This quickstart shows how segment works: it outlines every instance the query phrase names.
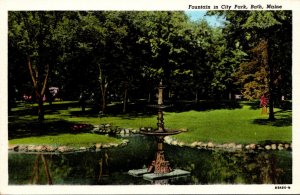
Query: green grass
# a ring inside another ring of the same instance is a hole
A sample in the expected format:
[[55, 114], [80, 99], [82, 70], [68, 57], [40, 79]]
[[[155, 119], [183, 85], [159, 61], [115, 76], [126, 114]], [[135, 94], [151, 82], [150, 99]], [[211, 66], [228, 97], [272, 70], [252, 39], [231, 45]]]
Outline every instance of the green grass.
[[[218, 110], [203, 112], [192, 111], [181, 113], [168, 113], [165, 118], [166, 124], [171, 124], [169, 125], [173, 129], [187, 127], [188, 131], [175, 136], [177, 139], [190, 143], [194, 141], [204, 141], [206, 142], [211, 141], [217, 143], [227, 143], [231, 142], [240, 143], [256, 143], [268, 141], [272, 141], [291, 142], [292, 138], [292, 125], [286, 124], [286, 120], [290, 120], [290, 119], [285, 118], [287, 113], [276, 113], [277, 121], [271, 122], [268, 121], [267, 116], [260, 116], [260, 109], [254, 110], [247, 106], [245, 106], [241, 109], [229, 110]], [[292, 113], [288, 113], [289, 117]]]
[[106, 136], [88, 133], [83, 133], [81, 134], [61, 134], [53, 136], [28, 137], [24, 138], [14, 139], [9, 141], [9, 144], [15, 144], [36, 145], [46, 145], [63, 146], [61, 145], [68, 146], [76, 147], [83, 146], [91, 146], [97, 143], [120, 143], [122, 142], [118, 139]]
[[[86, 109], [86, 114], [82, 114], [81, 109], [80, 107], [68, 107], [68, 109], [66, 110], [57, 110], [55, 114], [46, 114], [45, 117], [48, 120], [60, 120], [62, 119], [70, 122], [79, 123], [86, 123], [94, 125], [105, 124], [110, 124], [124, 128], [138, 128], [148, 126], [155, 126], [157, 121], [156, 120], [156, 116], [135, 115], [127, 114], [115, 114], [117, 115], [111, 114], [109, 115], [104, 117], [100, 117], [96, 114], [90, 114], [88, 113], [92, 110], [90, 108]], [[28, 119], [33, 119], [32, 117], [38, 118], [36, 116], [28, 115], [27, 114]]]
[[[261, 109], [252, 106], [247, 103], [241, 103], [241, 106], [231, 109], [218, 108], [201, 110], [194, 109], [178, 112], [164, 112], [165, 126], [168, 129], [177, 129], [186, 128], [188, 131], [175, 136], [178, 140], [190, 143], [197, 141], [221, 143], [227, 143], [231, 142], [240, 143], [256, 143], [269, 141], [276, 142], [292, 142], [292, 110], [285, 110], [275, 109], [275, 113], [276, 121], [269, 121], [267, 115], [261, 115]], [[24, 141], [46, 143], [51, 137], [46, 137], [54, 132], [59, 137], [51, 142], [54, 143], [80, 143], [85, 144], [99, 139], [99, 142], [104, 142], [110, 138], [106, 136], [101, 137], [101, 135], [96, 136], [88, 133], [72, 135], [66, 130], [70, 125], [78, 123], [83, 123], [96, 125], [109, 123], [115, 126], [126, 128], [137, 128], [149, 126], [156, 127], [156, 115], [145, 115], [141, 113], [117, 114], [110, 114], [103, 117], [99, 117], [88, 110], [84, 113], [81, 112], [81, 108], [77, 106], [74, 102], [55, 102], [54, 105], [58, 107], [52, 110], [48, 109], [45, 115], [45, 124], [48, 128], [44, 136], [36, 136], [33, 132], [45, 132], [37, 125], [33, 125], [37, 118], [33, 110], [34, 106], [24, 106], [14, 108], [9, 120], [9, 129], [13, 135], [9, 143], [18, 143]], [[18, 130], [26, 128], [30, 137], [26, 139], [16, 135], [23, 131]], [[58, 121], [63, 122], [59, 125]], [[68, 140], [74, 140], [69, 142]]]

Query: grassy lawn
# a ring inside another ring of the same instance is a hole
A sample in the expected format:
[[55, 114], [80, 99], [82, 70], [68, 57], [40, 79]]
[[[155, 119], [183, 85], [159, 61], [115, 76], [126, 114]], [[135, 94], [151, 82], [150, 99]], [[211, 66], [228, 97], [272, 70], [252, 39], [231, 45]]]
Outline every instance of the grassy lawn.
[[285, 117], [291, 116], [291, 112], [277, 112], [276, 116], [278, 120], [274, 122], [270, 122], [266, 119], [269, 117], [260, 115], [260, 110], [253, 110], [248, 106], [244, 106], [240, 109], [230, 110], [218, 110], [203, 112], [192, 111], [181, 113], [167, 113], [165, 122], [175, 129], [178, 128], [187, 127], [189, 131], [175, 136], [180, 140], [190, 143], [197, 140], [206, 142], [211, 141], [217, 143], [227, 143], [231, 142], [240, 143], [257, 143], [267, 141], [275, 141], [291, 142], [292, 138], [292, 129], [291, 125], [287, 124], [285, 120], [292, 120]]
[[102, 144], [111, 143], [120, 143], [122, 142], [118, 139], [101, 135], [86, 133], [83, 133], [79, 134], [63, 134], [48, 136], [32, 137], [28, 137], [10, 140], [9, 143], [12, 144], [40, 145], [44, 145], [63, 146], [61, 145], [68, 146], [76, 147], [85, 146], [89, 146], [93, 145], [97, 143], [104, 143]]
[[[256, 143], [268, 141], [277, 142], [291, 142], [292, 138], [292, 110], [285, 110], [275, 109], [275, 116], [277, 120], [272, 122], [267, 120], [268, 116], [260, 114], [262, 110], [247, 103], [241, 103], [239, 107], [233, 108], [218, 108], [201, 110], [197, 109], [192, 109], [176, 111], [169, 111], [164, 113], [165, 123], [165, 127], [169, 129], [179, 129], [184, 128], [189, 130], [175, 136], [179, 140], [190, 143], [197, 141], [202, 141], [206, 142], [211, 141], [217, 143], [227, 143], [231, 142], [240, 143]], [[126, 128], [138, 128], [147, 126], [156, 127], [156, 114], [131, 113], [127, 114], [111, 114], [101, 117], [89, 110], [84, 113], [81, 112], [81, 108], [77, 106], [74, 102], [55, 102], [52, 109], [47, 109], [45, 117], [45, 121], [42, 126], [36, 122], [36, 116], [33, 111], [36, 105], [29, 105], [17, 107], [12, 110], [12, 114], [9, 117], [9, 135], [10, 143], [26, 143], [79, 144], [117, 142], [117, 139], [112, 139], [106, 136], [91, 134], [87, 132], [82, 132], [78, 134], [74, 134], [69, 128], [75, 124], [81, 123], [94, 125], [110, 123], [115, 126]]]

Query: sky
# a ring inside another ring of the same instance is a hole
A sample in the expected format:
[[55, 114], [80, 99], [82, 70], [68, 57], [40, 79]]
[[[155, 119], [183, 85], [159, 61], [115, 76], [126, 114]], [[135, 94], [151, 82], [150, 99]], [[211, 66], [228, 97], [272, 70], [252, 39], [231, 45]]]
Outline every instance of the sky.
[[222, 26], [223, 24], [224, 19], [221, 18], [216, 16], [205, 16], [205, 15], [207, 11], [186, 11], [185, 13], [189, 16], [192, 21], [196, 21], [198, 20], [205, 19], [208, 23], [209, 25], [217, 27]]

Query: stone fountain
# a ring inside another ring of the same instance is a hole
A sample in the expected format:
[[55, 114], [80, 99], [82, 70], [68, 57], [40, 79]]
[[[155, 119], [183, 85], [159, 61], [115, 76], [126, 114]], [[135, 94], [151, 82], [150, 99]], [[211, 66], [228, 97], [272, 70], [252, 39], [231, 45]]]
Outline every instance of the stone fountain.
[[157, 144], [157, 149], [154, 160], [150, 164], [147, 169], [143, 169], [131, 170], [127, 173], [134, 176], [139, 176], [143, 175], [143, 178], [151, 180], [158, 179], [174, 177], [190, 175], [190, 172], [178, 169], [172, 169], [169, 162], [165, 158], [163, 145], [164, 139], [167, 136], [174, 135], [182, 132], [179, 130], [171, 130], [165, 129], [164, 124], [163, 109], [167, 107], [163, 103], [163, 89], [165, 88], [161, 80], [158, 89], [158, 104], [154, 106], [158, 109], [157, 120], [158, 120], [157, 124], [157, 128], [153, 130], [151, 129], [141, 129], [140, 133], [147, 136], [152, 136], [156, 138]]

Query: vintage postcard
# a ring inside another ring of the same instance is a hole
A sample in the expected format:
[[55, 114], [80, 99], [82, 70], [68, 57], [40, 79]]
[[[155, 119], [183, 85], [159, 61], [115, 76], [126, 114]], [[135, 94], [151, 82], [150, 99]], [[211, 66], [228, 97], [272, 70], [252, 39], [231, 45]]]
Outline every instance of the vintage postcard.
[[38, 1], [0, 0], [1, 85], [0, 92], [1, 101], [0, 194], [232, 194], [300, 194], [299, 155], [299, 94], [299, 32], [300, 4], [297, 0], [275, 1], [196, 1], [192, 0], [158, 1], [138, 0], [92, 1]]

